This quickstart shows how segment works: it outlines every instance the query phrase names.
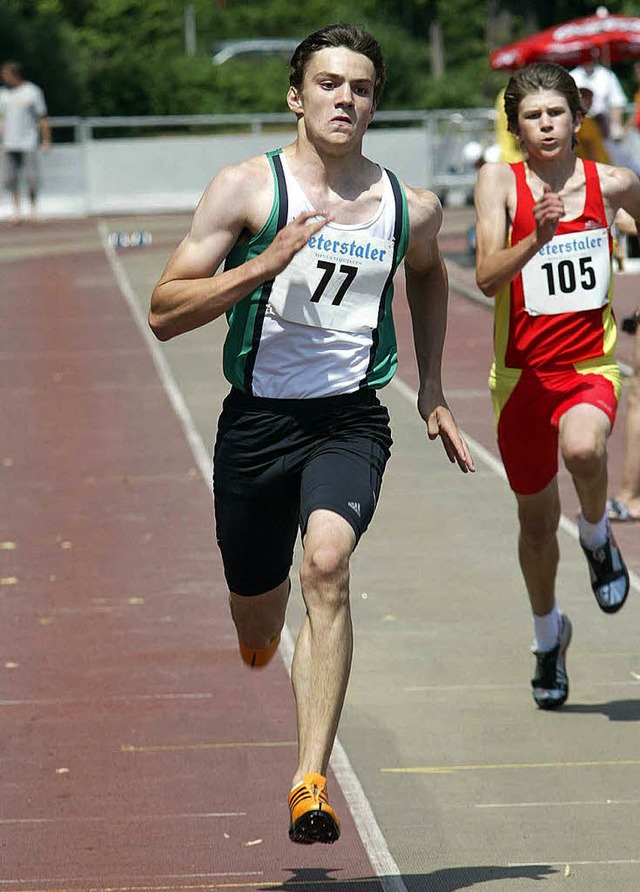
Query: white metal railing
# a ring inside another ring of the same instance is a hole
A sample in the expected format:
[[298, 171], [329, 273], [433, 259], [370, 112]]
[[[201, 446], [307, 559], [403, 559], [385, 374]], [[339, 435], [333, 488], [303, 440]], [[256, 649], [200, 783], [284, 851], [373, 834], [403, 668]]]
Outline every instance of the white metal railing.
[[[426, 185], [442, 194], [451, 189], [472, 188], [475, 178], [475, 169], [464, 159], [463, 148], [469, 140], [478, 141], [485, 145], [492, 141], [495, 112], [491, 109], [451, 109], [447, 110], [413, 110], [381, 111], [377, 113], [370, 129], [371, 134], [400, 127], [416, 128], [423, 132], [424, 149], [415, 166], [423, 168], [418, 185]], [[246, 132], [258, 136], [268, 133], [271, 128], [285, 126], [295, 127], [291, 112], [271, 113], [154, 116], [54, 117], [50, 119], [51, 127], [73, 127], [75, 143], [84, 144], [97, 140], [127, 138], [129, 134], [146, 130], [155, 131], [153, 136], [161, 139], [163, 134], [175, 136], [176, 130], [192, 136], [205, 133]]]
[[[44, 213], [99, 213], [183, 209], [192, 209], [212, 176], [222, 167], [276, 147], [278, 140], [290, 141], [295, 133], [295, 120], [291, 113], [154, 116], [50, 117], [54, 135], [52, 151], [42, 160], [43, 178], [42, 200]], [[363, 143], [366, 154], [397, 172], [409, 184], [434, 190], [445, 203], [470, 202], [477, 174], [469, 144], [486, 148], [494, 141], [495, 110], [491, 108], [469, 109], [378, 111]], [[73, 142], [64, 143], [55, 136], [58, 127], [72, 130]], [[8, 213], [7, 196], [0, 200], [0, 217]]]

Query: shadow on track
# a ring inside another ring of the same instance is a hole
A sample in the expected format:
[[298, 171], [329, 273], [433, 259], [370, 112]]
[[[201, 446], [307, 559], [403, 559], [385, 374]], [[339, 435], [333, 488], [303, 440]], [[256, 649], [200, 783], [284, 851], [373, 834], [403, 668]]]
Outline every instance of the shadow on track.
[[594, 704], [581, 704], [571, 703], [564, 706], [562, 711], [566, 713], [592, 714], [599, 713], [606, 716], [610, 721], [631, 722], [636, 721], [640, 721], [640, 699], [636, 700], [627, 700], [611, 701], [606, 703]]
[[[292, 872], [292, 876], [279, 888], [285, 892], [299, 892], [302, 888], [319, 892], [381, 892], [384, 888], [388, 889], [394, 879], [401, 880], [408, 892], [456, 892], [460, 890], [472, 888], [480, 884], [503, 879], [507, 880], [520, 879], [542, 880], [558, 873], [557, 868], [543, 865], [537, 866], [501, 866], [483, 865], [448, 868], [422, 874], [406, 874], [399, 877], [362, 877], [342, 880], [330, 874], [341, 872], [339, 870], [283, 868]], [[260, 892], [272, 892], [272, 887], [266, 887]]]

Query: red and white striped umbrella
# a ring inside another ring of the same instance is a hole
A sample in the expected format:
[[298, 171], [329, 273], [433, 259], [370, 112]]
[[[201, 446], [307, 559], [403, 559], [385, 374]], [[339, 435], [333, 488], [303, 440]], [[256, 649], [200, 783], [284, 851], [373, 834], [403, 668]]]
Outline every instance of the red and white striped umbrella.
[[567, 66], [582, 64], [592, 58], [594, 50], [598, 50], [600, 59], [605, 65], [628, 59], [640, 58], [640, 17], [611, 15], [602, 7], [595, 15], [571, 20], [536, 33], [492, 53], [491, 58], [491, 68], [498, 70], [513, 70], [533, 62], [553, 62]]

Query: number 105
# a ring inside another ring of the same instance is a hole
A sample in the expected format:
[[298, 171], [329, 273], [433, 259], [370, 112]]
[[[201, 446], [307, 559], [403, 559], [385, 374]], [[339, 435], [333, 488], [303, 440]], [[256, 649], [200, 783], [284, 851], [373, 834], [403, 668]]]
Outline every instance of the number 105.
[[[543, 264], [540, 268], [546, 272], [549, 295], [554, 296], [557, 292], [555, 270], [557, 270], [557, 284], [561, 293], [568, 294], [574, 292], [577, 284], [576, 261], [567, 259], [561, 261], [556, 265], [550, 262]], [[580, 284], [584, 290], [592, 290], [596, 284], [596, 279], [591, 256], [578, 258], [579, 268]]]

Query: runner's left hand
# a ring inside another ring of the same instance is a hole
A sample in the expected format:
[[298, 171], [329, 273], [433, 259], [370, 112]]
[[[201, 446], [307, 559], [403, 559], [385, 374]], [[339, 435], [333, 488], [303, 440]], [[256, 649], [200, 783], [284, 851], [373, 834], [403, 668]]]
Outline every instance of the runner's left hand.
[[463, 473], [474, 472], [475, 468], [474, 462], [466, 443], [449, 408], [445, 405], [437, 405], [428, 415], [426, 419], [428, 434], [430, 441], [440, 437], [444, 449], [451, 463], [456, 462]]

